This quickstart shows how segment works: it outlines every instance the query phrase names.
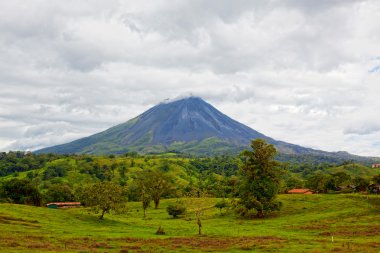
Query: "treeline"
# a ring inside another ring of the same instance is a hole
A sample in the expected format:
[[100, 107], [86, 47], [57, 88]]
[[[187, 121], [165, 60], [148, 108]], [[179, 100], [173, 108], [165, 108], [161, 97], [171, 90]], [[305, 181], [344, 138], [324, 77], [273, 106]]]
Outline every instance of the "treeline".
[[47, 154], [35, 155], [30, 152], [14, 151], [7, 152], [9, 153], [4, 152], [0, 152], [0, 177], [6, 176], [14, 173], [33, 170], [35, 169], [42, 168], [47, 162], [52, 161], [64, 156], [60, 155], [52, 154]]
[[[157, 207], [160, 198], [171, 198], [192, 195], [196, 197], [204, 194], [208, 196], [224, 198], [235, 198], [239, 196], [244, 179], [241, 169], [246, 160], [243, 156], [222, 156], [203, 158], [194, 158], [158, 155], [143, 156], [133, 153], [117, 156], [64, 155], [44, 154], [38, 155], [22, 152], [11, 152], [7, 153], [0, 153], [0, 201], [24, 204], [41, 205], [50, 202], [72, 201], [79, 200], [80, 193], [85, 185], [103, 182], [112, 182], [124, 189], [124, 196], [130, 201], [141, 201], [147, 193]], [[352, 171], [364, 169], [371, 170], [371, 168], [353, 164], [347, 161], [340, 164], [318, 163], [277, 163], [279, 184], [275, 191], [284, 193], [291, 189], [298, 188], [309, 188], [318, 193], [367, 191], [371, 193], [376, 193], [376, 185], [380, 185], [380, 172], [367, 177], [352, 174]], [[159, 193], [159, 197], [153, 195]], [[158, 189], [153, 191], [148, 189]]]

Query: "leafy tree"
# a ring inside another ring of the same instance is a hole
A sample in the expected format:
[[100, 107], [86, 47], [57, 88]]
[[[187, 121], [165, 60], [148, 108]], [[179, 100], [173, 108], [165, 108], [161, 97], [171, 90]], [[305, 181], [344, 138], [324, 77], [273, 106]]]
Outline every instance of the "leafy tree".
[[143, 211], [144, 218], [146, 218], [146, 211], [147, 209], [150, 205], [152, 198], [151, 196], [149, 186], [150, 188], [150, 183], [151, 179], [146, 177], [146, 172], [145, 174], [144, 172], [139, 174], [135, 181], [136, 187], [137, 193], [138, 191], [139, 198], [142, 203]]
[[353, 179], [353, 183], [356, 187], [355, 188], [356, 191], [366, 191], [368, 187], [370, 184], [368, 180], [361, 177], [357, 177]]
[[82, 203], [86, 206], [93, 207], [94, 213], [101, 213], [99, 219], [103, 219], [105, 213], [109, 213], [111, 211], [117, 211], [123, 208], [123, 204], [125, 203], [125, 200], [122, 187], [119, 185], [112, 182], [104, 181], [94, 184], [88, 185], [81, 189], [79, 189], [79, 198]]
[[215, 204], [215, 208], [218, 208], [220, 210], [220, 214], [222, 214], [222, 210], [223, 208], [227, 208], [229, 205], [229, 203], [224, 199], [220, 201]]
[[184, 214], [186, 210], [186, 206], [181, 202], [177, 202], [176, 204], [172, 204], [167, 206], [167, 210], [168, 214], [173, 216], [173, 218], [175, 218], [179, 215]]
[[173, 188], [172, 179], [161, 171], [151, 170], [145, 170], [141, 173], [140, 173], [137, 179], [140, 190], [142, 194], [150, 195], [151, 199], [154, 201], [155, 209], [158, 209], [161, 197], [166, 194], [170, 193]]
[[161, 197], [166, 194], [170, 193], [173, 188], [172, 179], [167, 175], [160, 171], [151, 171], [148, 176], [150, 176], [150, 182], [149, 186], [151, 195], [155, 206], [155, 209], [158, 209]]
[[257, 212], [257, 217], [262, 217], [267, 213], [275, 210], [279, 210], [281, 206], [281, 202], [275, 200], [278, 193], [280, 184], [279, 175], [280, 177], [280, 172], [277, 168], [278, 163], [274, 160], [276, 153], [275, 147], [261, 139], [256, 139], [251, 142], [252, 151], [247, 150], [242, 152], [242, 154], [244, 161], [241, 167], [242, 180], [239, 192], [240, 202], [239, 200], [240, 207], [237, 211], [243, 215], [247, 215], [253, 211]]
[[126, 163], [122, 163], [124, 164], [120, 164], [122, 165], [118, 167], [118, 171], [121, 178], [124, 179], [126, 178], [127, 167]]
[[141, 200], [143, 209], [144, 219], [146, 218], [146, 211], [147, 209], [150, 205], [151, 201], [151, 197], [145, 188], [143, 186], [143, 190], [142, 188], [140, 194], [140, 198]]
[[48, 180], [55, 177], [64, 177], [67, 173], [66, 168], [63, 166], [59, 164], [53, 164], [55, 165], [50, 165], [45, 171], [43, 175], [43, 179], [46, 180]]
[[298, 188], [303, 188], [304, 186], [304, 181], [300, 178], [294, 174], [288, 171], [288, 173], [284, 174], [282, 177], [282, 183], [283, 183], [281, 191], [285, 192], [291, 189]]
[[331, 175], [331, 176], [327, 183], [327, 188], [330, 190], [337, 190], [339, 186], [342, 186], [347, 185], [351, 183], [351, 176], [344, 172], [337, 172], [332, 174]]
[[2, 198], [8, 199], [17, 204], [31, 204], [36, 206], [40, 206], [42, 198], [38, 188], [34, 185], [32, 181], [25, 179], [18, 179], [16, 178], [3, 182], [2, 187]]
[[328, 186], [328, 184], [331, 178], [331, 175], [325, 174], [319, 171], [312, 175], [307, 179], [306, 186], [318, 193], [323, 193], [327, 192]]
[[380, 174], [373, 176], [372, 180], [374, 184], [380, 184]]
[[75, 197], [72, 190], [70, 186], [65, 184], [56, 184], [49, 186], [45, 194], [46, 201], [51, 202], [57, 202], [74, 201], [75, 199]]

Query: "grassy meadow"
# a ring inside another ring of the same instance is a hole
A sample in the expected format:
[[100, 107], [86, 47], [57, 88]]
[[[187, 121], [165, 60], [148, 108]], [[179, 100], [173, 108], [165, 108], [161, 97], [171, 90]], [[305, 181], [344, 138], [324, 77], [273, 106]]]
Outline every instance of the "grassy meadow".
[[[380, 252], [380, 196], [351, 194], [278, 195], [284, 206], [281, 211], [263, 219], [247, 219], [237, 216], [230, 210], [222, 210], [222, 214], [214, 206], [219, 199], [214, 198], [182, 199], [187, 206], [187, 214], [175, 219], [167, 214], [166, 206], [178, 199], [168, 199], [161, 202], [159, 209], [148, 208], [147, 219], [144, 219], [140, 202], [129, 202], [125, 211], [121, 214], [106, 214], [103, 220], [99, 220], [97, 215], [84, 208], [62, 209], [51, 209], [24, 205], [0, 204], [0, 252]], [[195, 207], [204, 209], [202, 220], [203, 235], [199, 237], [194, 212]], [[165, 235], [154, 234], [160, 225], [165, 231]]]

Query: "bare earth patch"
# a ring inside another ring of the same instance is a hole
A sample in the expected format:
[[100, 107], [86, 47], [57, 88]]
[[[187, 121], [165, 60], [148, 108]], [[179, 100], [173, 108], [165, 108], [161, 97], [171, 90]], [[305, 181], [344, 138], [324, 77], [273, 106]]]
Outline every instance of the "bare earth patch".
[[123, 246], [122, 249], [125, 253], [129, 250], [140, 250], [142, 253], [146, 249], [157, 247], [173, 250], [188, 249], [192, 250], [195, 249], [203, 251], [219, 251], [228, 250], [232, 248], [249, 250], [255, 248], [264, 248], [269, 247], [272, 249], [281, 248], [281, 243], [287, 240], [278, 237], [266, 236], [262, 237], [184, 237], [161, 239], [147, 239], [141, 240], [133, 238], [124, 238], [120, 240], [127, 242], [128, 245]]

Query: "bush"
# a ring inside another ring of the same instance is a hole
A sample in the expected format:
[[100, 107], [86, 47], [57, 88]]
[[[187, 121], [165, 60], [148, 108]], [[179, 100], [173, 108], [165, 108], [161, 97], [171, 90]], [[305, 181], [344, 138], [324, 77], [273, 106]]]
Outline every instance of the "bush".
[[179, 215], [184, 214], [186, 210], [186, 207], [181, 203], [180, 202], [176, 203], [177, 204], [167, 206], [167, 210], [168, 214], [173, 216], [173, 218], [175, 218]]
[[222, 214], [222, 209], [225, 208], [229, 207], [229, 203], [224, 199], [220, 201], [215, 204], [215, 208], [218, 208], [219, 209], [221, 214]]
[[29, 180], [25, 179], [18, 179], [16, 178], [3, 182], [2, 187], [0, 191], [0, 198], [7, 200], [9, 200], [14, 203], [19, 204], [31, 204], [37, 206], [41, 206], [41, 194], [38, 189], [36, 185]]
[[160, 226], [159, 227], [156, 232], [157, 235], [164, 235], [165, 233], [164, 229]]
[[50, 185], [46, 192], [45, 193], [45, 198], [47, 202], [59, 202], [74, 201], [75, 199], [73, 192], [69, 185], [61, 184], [53, 184], [55, 185]]

